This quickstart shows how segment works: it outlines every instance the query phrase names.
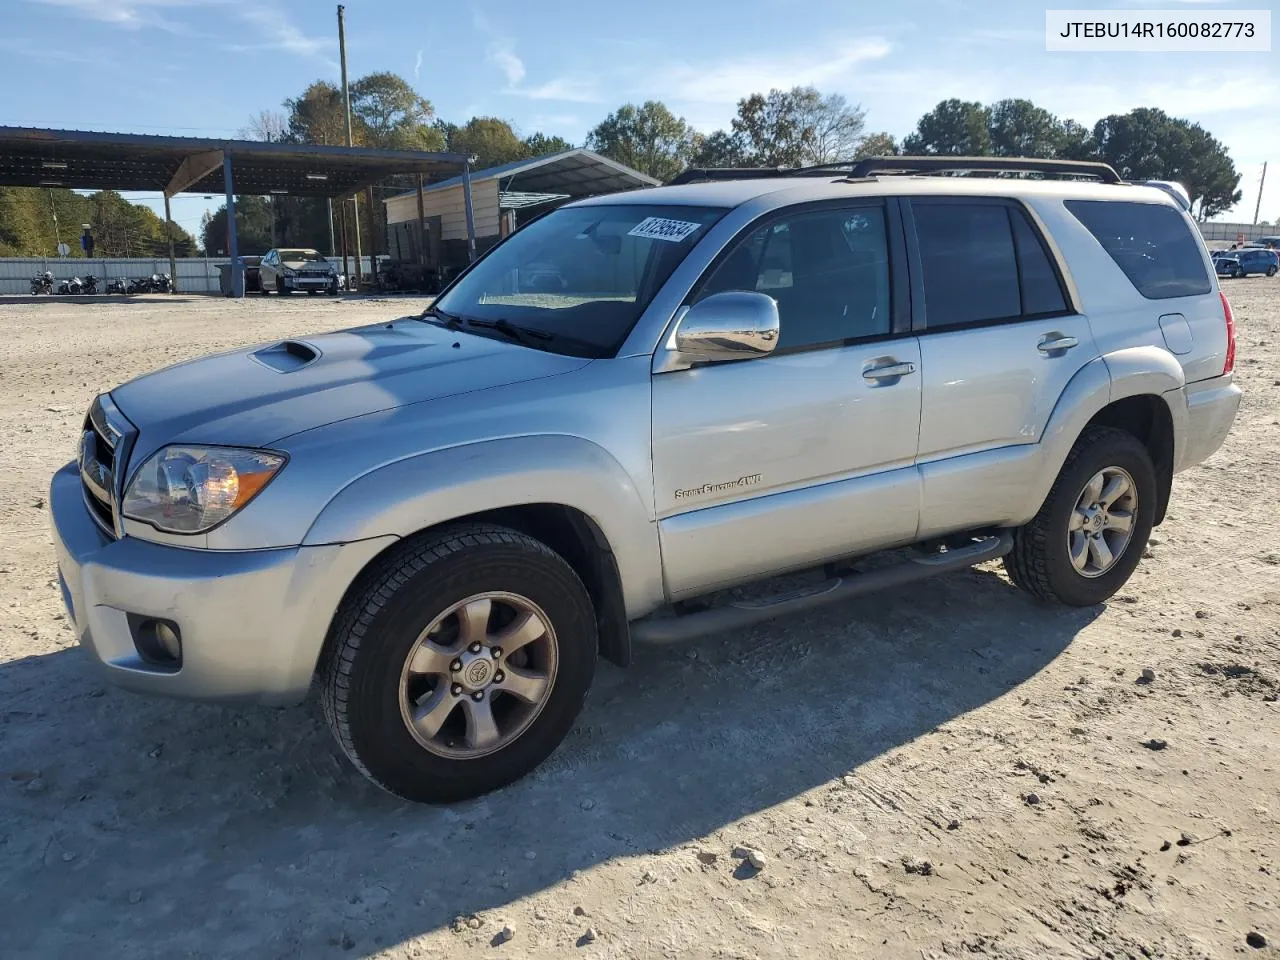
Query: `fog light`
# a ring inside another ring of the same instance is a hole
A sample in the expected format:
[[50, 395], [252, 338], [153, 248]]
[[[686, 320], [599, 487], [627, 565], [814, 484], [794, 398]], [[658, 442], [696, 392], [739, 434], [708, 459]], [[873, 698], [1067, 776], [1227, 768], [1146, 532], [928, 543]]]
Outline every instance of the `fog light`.
[[163, 666], [176, 667], [181, 665], [182, 655], [180, 630], [174, 622], [167, 620], [141, 617], [130, 613], [129, 619], [135, 645], [140, 657], [147, 663]]

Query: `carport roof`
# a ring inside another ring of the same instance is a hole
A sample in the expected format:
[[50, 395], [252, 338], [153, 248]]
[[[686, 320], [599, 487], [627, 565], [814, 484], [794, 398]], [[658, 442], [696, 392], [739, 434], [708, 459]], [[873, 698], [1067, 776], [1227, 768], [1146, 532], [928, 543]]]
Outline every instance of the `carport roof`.
[[0, 186], [53, 186], [80, 189], [214, 193], [225, 193], [222, 156], [231, 153], [234, 192], [245, 195], [266, 195], [270, 193], [331, 197], [345, 196], [392, 174], [421, 174], [431, 179], [461, 171], [466, 157], [456, 154], [317, 145], [0, 126]]
[[[660, 185], [658, 180], [590, 150], [579, 148], [471, 172], [472, 184], [495, 179], [500, 181], [500, 191], [518, 194], [543, 194], [559, 197], [581, 197]], [[461, 184], [464, 177], [457, 176], [429, 185], [428, 191], [440, 190]], [[417, 191], [411, 191], [398, 196], [415, 196]]]

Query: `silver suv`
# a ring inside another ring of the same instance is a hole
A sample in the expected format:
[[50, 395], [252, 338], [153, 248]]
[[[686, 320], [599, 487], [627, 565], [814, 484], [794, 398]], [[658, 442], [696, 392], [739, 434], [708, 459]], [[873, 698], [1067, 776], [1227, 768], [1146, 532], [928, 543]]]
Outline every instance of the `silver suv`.
[[[1169, 503], [1172, 476], [1215, 452], [1238, 412], [1233, 319], [1202, 240], [1175, 191], [1124, 183], [1107, 165], [890, 157], [835, 170], [771, 171], [581, 200], [528, 223], [473, 264], [421, 316], [226, 353], [149, 374], [96, 398], [85, 421], [78, 459], [55, 474], [50, 497], [63, 595], [82, 644], [116, 684], [141, 692], [191, 698], [298, 702], [316, 679], [335, 737], [357, 768], [392, 793], [421, 802], [466, 799], [515, 780], [546, 759], [574, 724], [600, 656], [626, 666], [635, 642], [668, 642], [761, 620], [1002, 557], [1012, 581], [1039, 599], [1071, 605], [1098, 605], [1126, 583]], [[809, 585], [776, 593], [725, 590], [811, 568]], [[938, 176], [940, 169], [1038, 171], [1039, 177]]]

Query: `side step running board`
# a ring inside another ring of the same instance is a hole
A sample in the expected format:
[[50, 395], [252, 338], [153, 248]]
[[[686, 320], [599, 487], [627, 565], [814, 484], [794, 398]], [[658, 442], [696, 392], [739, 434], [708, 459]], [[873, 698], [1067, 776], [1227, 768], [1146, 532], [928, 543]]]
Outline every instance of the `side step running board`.
[[738, 601], [700, 612], [680, 616], [636, 621], [629, 626], [633, 641], [647, 643], [675, 643], [714, 633], [747, 627], [781, 615], [805, 611], [866, 594], [907, 584], [1002, 557], [1013, 548], [1013, 532], [1006, 529], [998, 535], [961, 548], [910, 559], [894, 566], [830, 579], [815, 585], [757, 600]]

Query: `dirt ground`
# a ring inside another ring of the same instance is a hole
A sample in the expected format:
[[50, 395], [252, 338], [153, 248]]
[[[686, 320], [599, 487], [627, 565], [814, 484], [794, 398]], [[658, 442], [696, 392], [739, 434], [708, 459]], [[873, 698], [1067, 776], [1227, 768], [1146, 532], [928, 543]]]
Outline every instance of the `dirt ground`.
[[[45, 500], [50, 474], [73, 454], [79, 423], [92, 396], [150, 368], [217, 349], [403, 315], [413, 302], [145, 297], [146, 303], [0, 303], [0, 955], [7, 957], [754, 958], [1215, 958], [1276, 953], [1280, 927], [1280, 279], [1226, 282], [1237, 316], [1243, 408], [1223, 451], [1176, 479], [1171, 512], [1130, 585], [1106, 607], [1078, 612], [1040, 607], [1013, 589], [996, 565], [670, 651], [645, 649], [627, 672], [602, 664], [589, 705], [567, 743], [530, 779], [478, 801], [446, 809], [404, 805], [364, 782], [341, 758], [313, 703], [293, 709], [229, 709], [145, 699], [105, 687], [74, 642], [59, 602]], [[733, 851], [745, 844], [764, 856], [758, 872]]]

